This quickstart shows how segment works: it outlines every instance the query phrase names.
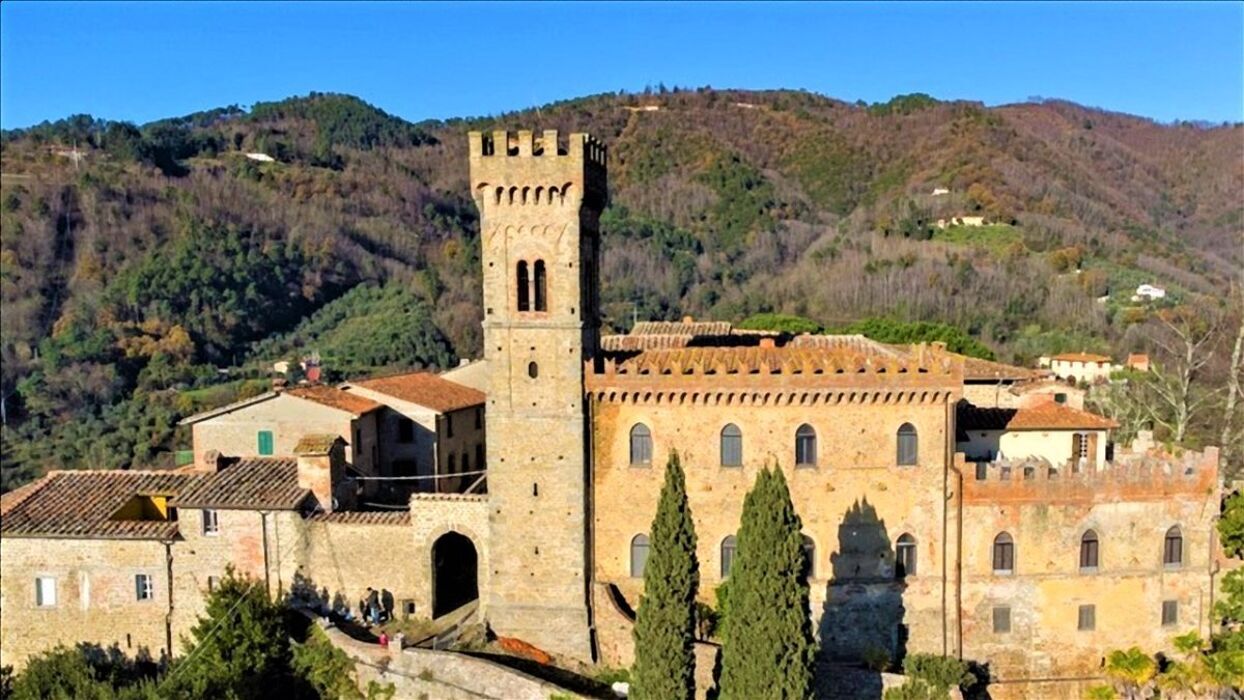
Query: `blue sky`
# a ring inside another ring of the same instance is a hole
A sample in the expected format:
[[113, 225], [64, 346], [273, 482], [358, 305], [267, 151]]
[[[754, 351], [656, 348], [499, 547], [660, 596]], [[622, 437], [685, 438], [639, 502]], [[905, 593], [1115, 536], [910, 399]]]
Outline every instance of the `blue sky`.
[[0, 127], [15, 128], [76, 113], [141, 122], [235, 103], [243, 106], [315, 90], [351, 93], [409, 120], [490, 114], [598, 92], [642, 89], [647, 85], [806, 89], [846, 100], [880, 101], [908, 91], [996, 104], [1021, 101], [1031, 96], [1055, 97], [1158, 119], [1244, 120], [1244, 3], [1188, 3], [688, 4], [214, 3], [38, 3], [7, 0], [0, 4]]

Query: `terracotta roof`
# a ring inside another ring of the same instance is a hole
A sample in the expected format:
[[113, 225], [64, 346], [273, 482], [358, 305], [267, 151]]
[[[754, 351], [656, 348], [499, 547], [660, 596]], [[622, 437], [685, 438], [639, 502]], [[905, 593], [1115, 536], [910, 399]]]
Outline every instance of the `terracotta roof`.
[[1050, 402], [1029, 408], [982, 408], [967, 404], [961, 404], [958, 410], [958, 426], [960, 430], [1012, 430], [1067, 429], [1109, 429], [1118, 427], [1117, 423], [1111, 419], [1054, 402]]
[[695, 336], [689, 334], [679, 335], [662, 335], [651, 334], [647, 335], [609, 335], [601, 338], [601, 350], [614, 352], [623, 351], [634, 351], [650, 349], [665, 349], [686, 347], [691, 343]]
[[381, 408], [382, 404], [332, 386], [319, 385], [297, 387], [286, 391], [289, 395], [304, 399], [359, 416]]
[[1044, 376], [1045, 372], [1025, 368], [977, 358], [963, 356], [965, 381], [998, 380], [1024, 380], [1038, 378]]
[[695, 347], [667, 350], [648, 350], [632, 357], [619, 359], [613, 369], [616, 374], [653, 375], [823, 374], [866, 373], [927, 373], [935, 363], [931, 355], [922, 362], [913, 354], [910, 358], [850, 347], [801, 347], [788, 345], [779, 347]]
[[714, 335], [731, 335], [733, 325], [728, 322], [698, 321], [685, 320], [676, 322], [662, 321], [649, 321], [636, 323], [632, 329], [630, 335], [691, 335], [695, 336]]
[[417, 372], [353, 382], [353, 384], [405, 401], [429, 408], [443, 413], [484, 404], [486, 397], [483, 392], [445, 379], [435, 374], [424, 372]]
[[345, 511], [326, 513], [321, 511], [314, 514], [308, 519], [312, 521], [347, 524], [386, 525], [409, 525], [411, 521], [411, 514], [409, 509], [403, 510], [379, 511]]
[[119, 520], [114, 518], [118, 511], [137, 495], [162, 495], [173, 496], [201, 481], [202, 475], [164, 471], [83, 470], [79, 471], [53, 471], [38, 481], [13, 493], [0, 516], [0, 534], [8, 536], [90, 538], [169, 539], [177, 535], [176, 521], [150, 520]]
[[859, 334], [841, 335], [803, 334], [793, 337], [787, 345], [798, 348], [820, 348], [844, 350], [853, 350], [857, 352], [894, 357], [910, 352], [915, 346], [891, 346], [873, 340]]
[[1096, 354], [1080, 352], [1081, 353], [1063, 353], [1052, 357], [1051, 360], [1055, 361], [1078, 362], [1110, 362], [1111, 358], [1107, 356]]
[[311, 434], [302, 436], [292, 452], [296, 455], [322, 455], [329, 454], [334, 446], [338, 441], [345, 442], [341, 436], [333, 434]]
[[230, 460], [225, 467], [190, 486], [174, 500], [174, 506], [232, 509], [265, 509], [288, 510], [297, 509], [309, 491], [298, 485], [297, 459], [264, 457]]

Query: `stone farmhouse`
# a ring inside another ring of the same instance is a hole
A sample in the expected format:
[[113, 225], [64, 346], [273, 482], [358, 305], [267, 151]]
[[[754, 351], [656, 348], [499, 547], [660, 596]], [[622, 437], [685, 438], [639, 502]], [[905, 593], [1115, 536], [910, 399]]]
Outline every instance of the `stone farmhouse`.
[[499, 636], [518, 638], [559, 656], [620, 666], [633, 659], [631, 629], [649, 546], [648, 534], [670, 451], [681, 454], [698, 536], [702, 599], [712, 605], [716, 587], [730, 576], [744, 496], [765, 464], [782, 468], [803, 524], [814, 629], [828, 659], [853, 660], [882, 650], [895, 659], [916, 650], [986, 662], [1002, 697], [1077, 695], [1076, 682], [1099, 675], [1104, 650], [1135, 645], [1151, 651], [1169, 649], [1173, 635], [1195, 629], [1207, 635], [1217, 569], [1213, 524], [1220, 498], [1217, 449], [1172, 456], [1152, 447], [1111, 445], [1112, 422], [1083, 410], [1083, 395], [1041, 372], [963, 357], [938, 344], [886, 345], [863, 337], [765, 334], [692, 319], [637, 324], [628, 335], [601, 337], [598, 218], [607, 201], [606, 148], [585, 134], [470, 133], [470, 183], [481, 218], [484, 358], [443, 375], [413, 374], [268, 394], [187, 419], [194, 432], [195, 464], [177, 471], [58, 471], [5, 495], [0, 506], [0, 652], [6, 665], [68, 640], [116, 643], [131, 653], [178, 654], [208, 591], [229, 564], [265, 582], [271, 591], [312, 592], [332, 608], [346, 608], [369, 586], [392, 593], [400, 615], [439, 616], [475, 599], [477, 617]]

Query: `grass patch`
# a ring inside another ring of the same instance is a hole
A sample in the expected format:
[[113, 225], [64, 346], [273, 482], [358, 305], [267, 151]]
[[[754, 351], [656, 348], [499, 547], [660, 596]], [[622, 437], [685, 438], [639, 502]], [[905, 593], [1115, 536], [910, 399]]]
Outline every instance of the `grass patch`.
[[952, 244], [983, 247], [998, 252], [1002, 251], [1018, 242], [1022, 244], [1022, 234], [1019, 228], [1008, 224], [991, 224], [982, 226], [951, 226], [944, 229], [936, 229], [932, 240]]

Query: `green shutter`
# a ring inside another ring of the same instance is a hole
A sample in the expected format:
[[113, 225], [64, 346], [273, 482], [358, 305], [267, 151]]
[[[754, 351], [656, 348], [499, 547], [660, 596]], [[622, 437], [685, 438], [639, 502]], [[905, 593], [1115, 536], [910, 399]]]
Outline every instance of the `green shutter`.
[[262, 456], [270, 456], [274, 454], [274, 440], [272, 431], [258, 431], [258, 453]]

